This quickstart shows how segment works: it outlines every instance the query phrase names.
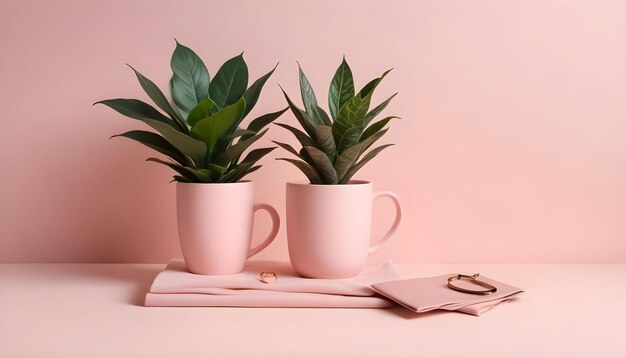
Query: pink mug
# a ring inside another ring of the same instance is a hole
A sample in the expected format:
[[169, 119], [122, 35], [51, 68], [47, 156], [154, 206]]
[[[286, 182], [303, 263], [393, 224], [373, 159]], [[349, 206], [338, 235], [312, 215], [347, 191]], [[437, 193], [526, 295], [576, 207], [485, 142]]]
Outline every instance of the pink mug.
[[[287, 223], [289, 256], [293, 267], [300, 276], [314, 278], [344, 278], [356, 276], [364, 267], [368, 256], [378, 251], [394, 236], [401, 222], [401, 206], [398, 198], [391, 192], [372, 193], [372, 184], [365, 181], [352, 181], [348, 184], [338, 185], [315, 185], [304, 182], [295, 182], [287, 183]], [[391, 229], [379, 241], [372, 245], [370, 243], [373, 201], [381, 197], [388, 197], [395, 203], [396, 217]]]
[[[247, 259], [266, 248], [275, 238], [279, 230], [280, 220], [278, 213], [273, 207], [267, 204], [254, 204], [254, 183], [249, 181], [244, 182], [211, 184], [176, 182], [177, 194], [177, 211], [180, 246], [188, 269], [192, 273], [208, 275], [220, 275], [237, 273], [242, 271]], [[254, 213], [261, 209], [267, 211], [272, 219], [273, 225], [271, 232], [267, 238], [256, 247], [251, 248]]]

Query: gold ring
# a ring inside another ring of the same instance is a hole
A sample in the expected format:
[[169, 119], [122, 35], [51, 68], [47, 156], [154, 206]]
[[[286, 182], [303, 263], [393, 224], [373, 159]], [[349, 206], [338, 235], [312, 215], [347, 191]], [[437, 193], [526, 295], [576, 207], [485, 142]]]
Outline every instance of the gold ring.
[[261, 272], [260, 275], [260, 281], [267, 284], [272, 284], [276, 282], [277, 280], [277, 275], [273, 272]]
[[[497, 288], [483, 281], [478, 280], [477, 277], [479, 277], [479, 272], [471, 276], [459, 274], [449, 277], [447, 281], [448, 281], [447, 286], [451, 289], [461, 292], [465, 293], [481, 295], [487, 295], [495, 293], [497, 290]], [[480, 286], [486, 288], [486, 290], [472, 290], [456, 286], [452, 282], [456, 280], [464, 280], [468, 280], [475, 284]]]

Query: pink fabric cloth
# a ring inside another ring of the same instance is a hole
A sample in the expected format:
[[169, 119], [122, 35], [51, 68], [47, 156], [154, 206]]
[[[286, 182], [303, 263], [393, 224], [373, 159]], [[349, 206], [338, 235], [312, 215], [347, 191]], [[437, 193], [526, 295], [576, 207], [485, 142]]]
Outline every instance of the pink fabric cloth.
[[[377, 292], [418, 313], [425, 312], [437, 309], [461, 312], [478, 316], [501, 303], [512, 299], [524, 292], [520, 289], [481, 275], [479, 279], [492, 285], [498, 289], [495, 293], [488, 295], [476, 295], [453, 290], [447, 287], [447, 279], [456, 274], [449, 274], [434, 277], [418, 278], [377, 283], [372, 286]], [[455, 285], [462, 286], [465, 282], [455, 281]], [[479, 286], [472, 289], [481, 289]]]
[[[145, 306], [204, 306], [235, 307], [321, 307], [344, 308], [382, 308], [394, 306], [393, 302], [378, 296], [370, 286], [374, 283], [399, 279], [391, 261], [366, 267], [360, 275], [347, 279], [308, 279], [300, 277], [295, 273], [289, 263], [273, 261], [252, 261], [247, 264], [243, 272], [232, 275], [205, 276], [189, 273], [183, 261], [173, 259], [162, 272], [157, 275], [145, 300]], [[273, 271], [278, 277], [276, 283], [268, 284], [259, 281], [259, 274], [264, 271]]]

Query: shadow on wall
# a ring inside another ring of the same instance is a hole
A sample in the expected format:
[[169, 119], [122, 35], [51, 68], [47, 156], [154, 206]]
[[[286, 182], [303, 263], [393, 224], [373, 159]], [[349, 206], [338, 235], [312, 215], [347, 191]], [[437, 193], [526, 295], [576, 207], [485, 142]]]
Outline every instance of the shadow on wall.
[[167, 169], [143, 161], [153, 153], [130, 140], [115, 138], [109, 141], [108, 136], [127, 130], [111, 128], [112, 115], [101, 113], [94, 115], [93, 111], [85, 113], [88, 119], [76, 126], [85, 126], [81, 136], [59, 133], [55, 138], [55, 143], [62, 143], [46, 161], [40, 169], [46, 176], [36, 180], [14, 182], [15, 195], [26, 192], [31, 193], [22, 200], [13, 200], [13, 206], [3, 208], [3, 218], [9, 225], [3, 225], [4, 236], [20, 238], [6, 241], [0, 253], [0, 262], [165, 262], [179, 251], [177, 239], [174, 184], [168, 184], [171, 176]]
[[172, 179], [169, 170], [153, 163], [144, 162], [145, 158], [154, 154], [140, 145], [124, 138], [115, 138], [103, 143], [96, 143], [93, 149], [98, 158], [94, 161], [97, 165], [87, 168], [78, 179], [76, 187], [72, 189], [69, 202], [73, 204], [66, 208], [72, 216], [81, 217], [80, 221], [74, 221], [76, 231], [73, 237], [89, 240], [90, 244], [85, 245], [78, 256], [87, 261], [107, 262], [122, 262], [135, 261], [137, 257], [144, 257], [147, 262], [163, 262], [169, 259], [172, 253], [178, 250], [175, 209], [175, 185], [167, 182]]

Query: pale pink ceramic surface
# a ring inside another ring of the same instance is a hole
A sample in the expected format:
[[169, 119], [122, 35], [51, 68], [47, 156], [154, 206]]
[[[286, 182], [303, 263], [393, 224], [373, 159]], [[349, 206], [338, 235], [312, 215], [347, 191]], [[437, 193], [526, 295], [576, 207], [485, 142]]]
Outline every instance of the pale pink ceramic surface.
[[626, 358], [626, 340], [624, 334], [626, 291], [626, 264], [429, 264], [395, 265], [402, 278], [439, 275], [446, 272], [479, 273], [499, 278], [523, 288], [527, 293], [480, 318], [452, 312], [416, 314], [404, 308], [355, 310], [343, 309], [177, 309], [144, 307], [144, 297], [152, 281], [166, 265], [159, 264], [0, 264], [0, 357], [6, 358], [299, 358]]
[[[290, 260], [297, 273], [305, 277], [320, 278], [342, 278], [355, 276], [364, 268], [367, 256], [379, 250], [393, 237], [399, 226], [401, 219], [401, 210], [398, 198], [389, 192], [372, 193], [372, 184], [364, 181], [356, 181], [343, 185], [312, 185], [304, 181], [287, 183], [287, 217], [288, 245]], [[383, 196], [392, 199], [395, 205], [396, 217], [392, 226], [382, 239], [370, 245], [372, 218], [372, 204], [375, 199]]]
[[[277, 235], [280, 225], [279, 215], [274, 208], [267, 204], [254, 204], [254, 183], [248, 182], [209, 184], [183, 183], [176, 183], [178, 228], [181, 249], [188, 269], [192, 273], [211, 275], [233, 274], [241, 271], [247, 259], [267, 247]], [[257, 210], [265, 210], [270, 214], [273, 224], [272, 231], [264, 241], [254, 248], [250, 248], [253, 228], [254, 214]]]

